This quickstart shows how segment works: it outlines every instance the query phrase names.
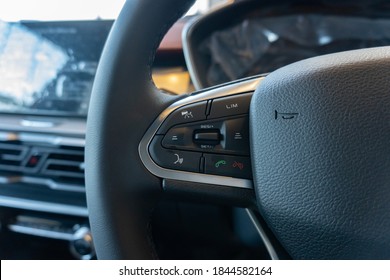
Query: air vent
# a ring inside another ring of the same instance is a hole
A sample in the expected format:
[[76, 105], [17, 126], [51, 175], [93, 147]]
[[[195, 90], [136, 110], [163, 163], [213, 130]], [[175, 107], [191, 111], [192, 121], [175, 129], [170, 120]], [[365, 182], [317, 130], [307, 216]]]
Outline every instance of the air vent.
[[29, 151], [29, 147], [22, 145], [18, 142], [15, 142], [11, 144], [9, 143], [0, 143], [0, 170], [14, 171], [18, 172], [22, 170], [23, 166], [23, 162], [25, 158]]
[[0, 182], [7, 183], [23, 183], [39, 185], [44, 185], [52, 189], [60, 190], [79, 191], [84, 191], [84, 147], [62, 146], [46, 145], [32, 142], [12, 141], [0, 141]]
[[84, 178], [84, 154], [83, 150], [77, 150], [60, 149], [49, 152], [44, 165], [42, 169], [42, 174], [59, 177]]

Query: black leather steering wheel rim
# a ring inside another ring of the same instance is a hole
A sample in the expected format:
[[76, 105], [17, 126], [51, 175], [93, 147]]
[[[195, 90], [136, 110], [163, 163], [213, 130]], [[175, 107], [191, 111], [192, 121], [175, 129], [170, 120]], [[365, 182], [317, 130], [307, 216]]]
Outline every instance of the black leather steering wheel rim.
[[86, 139], [86, 171], [87, 201], [98, 259], [145, 259], [156, 258], [153, 245], [149, 238], [149, 219], [148, 215], [161, 191], [161, 180], [151, 175], [145, 168], [139, 159], [138, 146], [143, 135], [156, 116], [169, 104], [178, 99], [163, 93], [156, 89], [151, 78], [151, 68], [156, 50], [163, 36], [169, 28], [189, 7], [192, 1], [166, 1], [139, 0], [135, 1], [127, 1], [114, 25], [104, 48], [97, 72], [90, 103]]

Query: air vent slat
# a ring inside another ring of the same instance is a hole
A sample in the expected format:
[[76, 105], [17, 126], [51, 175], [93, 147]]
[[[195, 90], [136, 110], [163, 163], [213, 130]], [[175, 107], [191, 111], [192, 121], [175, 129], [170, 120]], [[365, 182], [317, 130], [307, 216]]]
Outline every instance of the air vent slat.
[[14, 142], [10, 143], [7, 141], [0, 141], [0, 171], [5, 176], [11, 176], [15, 175], [22, 176], [27, 176], [22, 178], [36, 178], [40, 180], [48, 180], [61, 185], [74, 185], [79, 187], [84, 185], [84, 150], [82, 147], [64, 146], [57, 146], [39, 145], [38, 143]]
[[22, 163], [23, 160], [28, 152], [29, 148], [25, 146], [5, 143], [0, 143], [0, 170], [20, 171]]
[[42, 172], [45, 174], [56, 176], [66, 176], [79, 178], [83, 178], [84, 176], [84, 171], [82, 168], [82, 164], [83, 162], [60, 160], [50, 160], [48, 159]]
[[15, 149], [10, 147], [10, 148], [5, 147], [1, 147], [0, 149], [0, 153], [2, 156], [5, 155], [12, 155], [16, 156], [20, 155], [21, 151], [21, 149]]
[[77, 154], [73, 153], [53, 153], [49, 154], [48, 159], [61, 160], [66, 160], [70, 161], [83, 162], [84, 160], [84, 156], [82, 152], [81, 152]]

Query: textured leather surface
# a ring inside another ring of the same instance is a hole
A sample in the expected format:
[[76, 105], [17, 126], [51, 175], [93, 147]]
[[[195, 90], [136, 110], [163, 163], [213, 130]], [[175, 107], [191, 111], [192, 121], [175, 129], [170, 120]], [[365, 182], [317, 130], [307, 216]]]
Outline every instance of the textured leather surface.
[[252, 157], [257, 197], [260, 211], [276, 236], [292, 257], [298, 259], [390, 259], [390, 56], [390, 47], [382, 47], [341, 53], [314, 58], [289, 65], [270, 74], [256, 91], [252, 100], [250, 120]]
[[192, 1], [167, 0], [163, 1], [145, 0], [133, 0], [126, 3], [110, 34], [102, 55], [95, 80], [88, 114], [86, 148], [86, 180], [87, 200], [91, 226], [98, 258], [103, 259], [146, 259], [155, 257], [154, 248], [148, 238], [149, 234], [148, 215], [161, 189], [161, 181], [149, 173], [141, 163], [138, 153], [138, 145], [147, 128], [154, 120], [175, 98], [159, 93], [151, 81], [151, 66], [157, 48], [163, 36], [171, 25], [188, 9]]
[[257, 209], [255, 193], [253, 189], [238, 188], [214, 185], [181, 181], [175, 180], [164, 179], [163, 182], [164, 193], [167, 198], [178, 198], [182, 201], [185, 201], [201, 203], [209, 203], [217, 205], [233, 205], [237, 207]]

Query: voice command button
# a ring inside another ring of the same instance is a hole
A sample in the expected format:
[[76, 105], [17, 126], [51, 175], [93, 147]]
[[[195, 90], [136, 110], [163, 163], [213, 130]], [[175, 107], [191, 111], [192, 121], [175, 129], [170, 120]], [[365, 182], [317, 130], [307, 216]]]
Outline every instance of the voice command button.
[[200, 159], [203, 153], [182, 151], [180, 150], [166, 149], [162, 147], [161, 142], [164, 136], [155, 136], [151, 143], [149, 147], [149, 152], [151, 157], [156, 164], [164, 168], [185, 171], [196, 172], [200, 172]]

